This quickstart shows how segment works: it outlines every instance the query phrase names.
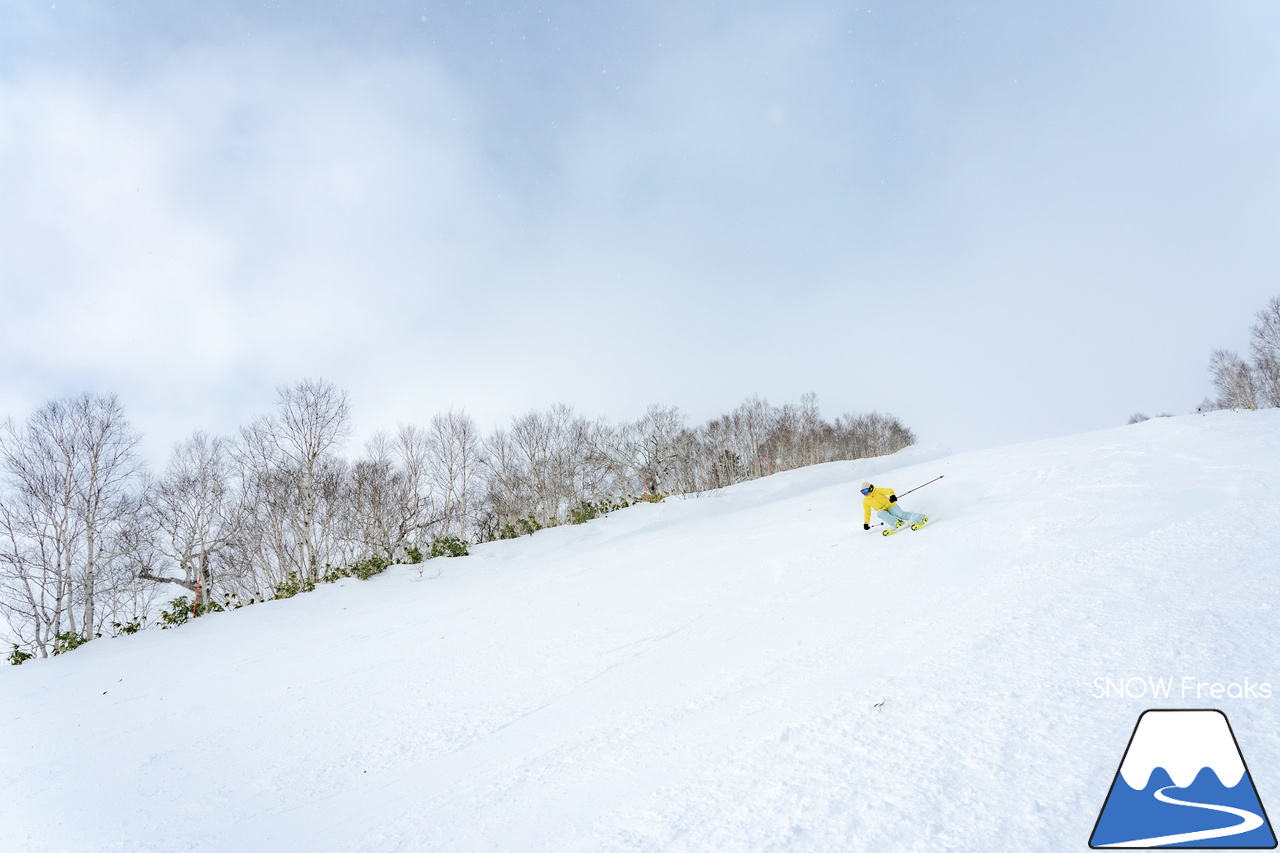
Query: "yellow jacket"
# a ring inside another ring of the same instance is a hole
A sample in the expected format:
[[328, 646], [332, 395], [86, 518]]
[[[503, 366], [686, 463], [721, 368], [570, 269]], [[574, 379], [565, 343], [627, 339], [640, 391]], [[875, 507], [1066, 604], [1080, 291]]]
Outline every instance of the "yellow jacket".
[[895, 494], [891, 488], [883, 487], [876, 487], [869, 494], [863, 497], [864, 517], [864, 524], [869, 524], [872, 510], [887, 510], [892, 504], [888, 497]]

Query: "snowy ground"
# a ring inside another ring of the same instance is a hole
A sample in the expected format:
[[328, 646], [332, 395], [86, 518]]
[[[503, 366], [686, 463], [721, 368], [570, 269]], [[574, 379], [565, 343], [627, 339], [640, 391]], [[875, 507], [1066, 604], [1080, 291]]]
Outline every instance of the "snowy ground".
[[[1280, 410], [1160, 419], [1107, 431], [955, 456], [919, 447], [891, 457], [792, 471], [702, 497], [634, 507], [593, 522], [475, 548], [471, 557], [397, 568], [368, 582], [348, 580], [307, 595], [206, 618], [182, 628], [96, 642], [60, 658], [0, 669], [0, 851], [759, 851], [1084, 850], [1136, 719], [1146, 707], [1221, 708], [1230, 719], [1264, 805], [1280, 813], [1280, 673], [1276, 649], [1280, 528]], [[887, 538], [863, 532], [857, 483], [864, 478], [903, 491], [942, 473], [946, 477], [904, 501], [935, 519], [928, 528]], [[1270, 683], [1274, 698], [1098, 697], [1094, 679], [1187, 678], [1206, 683]]]

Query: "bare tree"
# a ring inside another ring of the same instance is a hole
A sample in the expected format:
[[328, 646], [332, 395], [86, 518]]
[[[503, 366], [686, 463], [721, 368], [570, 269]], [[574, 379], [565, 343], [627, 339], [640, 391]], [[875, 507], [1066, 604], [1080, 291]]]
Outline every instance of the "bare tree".
[[1271, 298], [1266, 308], [1256, 314], [1258, 321], [1251, 329], [1251, 351], [1254, 358], [1254, 365], [1257, 389], [1261, 402], [1270, 407], [1280, 406], [1280, 296]]
[[772, 427], [764, 445], [766, 474], [792, 469], [804, 464], [801, 446], [803, 429], [799, 407], [791, 404], [785, 404], [773, 410]]
[[319, 579], [321, 566], [336, 556], [337, 524], [341, 517], [335, 504], [342, 496], [340, 485], [346, 463], [335, 455], [353, 431], [348, 395], [324, 380], [305, 380], [291, 386], [277, 388], [278, 412], [258, 419], [243, 429], [236, 453], [245, 490], [255, 506], [255, 531], [260, 555], [273, 558], [275, 583], [291, 570], [307, 581]]
[[700, 460], [700, 477], [701, 489], [716, 489], [749, 479], [748, 468], [739, 450], [733, 422], [729, 415], [723, 415], [710, 421], [699, 430], [697, 436], [697, 447]]
[[305, 571], [295, 539], [293, 478], [287, 470], [287, 461], [269, 440], [265, 430], [242, 430], [240, 439], [233, 448], [232, 458], [236, 465], [236, 476], [247, 510], [244, 532], [234, 549], [237, 561], [249, 566], [254, 593], [263, 592], [285, 580], [290, 572], [299, 574]]
[[214, 562], [229, 553], [245, 526], [247, 512], [233, 481], [234, 470], [229, 453], [230, 442], [224, 438], [197, 431], [191, 438], [175, 446], [163, 477], [146, 490], [143, 505], [149, 528], [140, 538], [149, 538], [159, 553], [178, 568], [181, 578], [158, 573], [154, 560], [140, 560], [137, 576], [148, 581], [172, 583], [191, 591], [198, 606], [206, 606], [213, 597], [215, 582]]
[[546, 527], [555, 523], [557, 503], [552, 460], [556, 425], [550, 417], [536, 411], [531, 411], [513, 420], [511, 431], [512, 440], [518, 456], [522, 484], [529, 498], [531, 515]]
[[746, 464], [748, 478], [753, 479], [763, 476], [769, 472], [769, 464], [765, 454], [765, 445], [770, 434], [774, 431], [777, 421], [777, 412], [763, 399], [753, 395], [730, 414], [730, 423], [739, 455]]
[[0, 514], [0, 578], [7, 588], [4, 608], [42, 655], [47, 653], [50, 642], [65, 631], [92, 638], [110, 613], [99, 608], [99, 593], [129, 583], [119, 575], [131, 540], [123, 534], [138, 507], [135, 491], [144, 472], [136, 451], [140, 437], [130, 426], [116, 397], [87, 395], [51, 401], [38, 409], [21, 429], [9, 420], [0, 431], [0, 466], [6, 481]]
[[811, 391], [802, 395], [796, 418], [798, 434], [797, 458], [796, 465], [807, 466], [832, 460], [831, 448], [834, 431], [821, 417], [816, 393]]
[[442, 535], [466, 538], [470, 535], [471, 518], [476, 497], [477, 480], [480, 474], [480, 440], [474, 420], [464, 412], [450, 412], [446, 414], [433, 416], [428, 434], [428, 468], [433, 494], [442, 514]]
[[125, 541], [116, 535], [138, 506], [133, 493], [144, 470], [136, 450], [142, 438], [125, 419], [123, 408], [114, 395], [96, 396], [85, 394], [70, 401], [76, 428], [79, 463], [75, 480], [76, 509], [83, 521], [85, 541], [85, 559], [83, 581], [84, 614], [83, 623], [86, 633], [100, 626], [96, 611], [98, 576], [109, 569], [113, 560], [124, 555], [110, 546]]
[[55, 637], [66, 629], [77, 630], [72, 605], [72, 577], [82, 544], [80, 520], [73, 508], [72, 467], [57, 448], [71, 445], [69, 438], [60, 441], [71, 427], [55, 421], [60, 430], [52, 436], [37, 428], [38, 420], [34, 415], [23, 429], [8, 419], [0, 432], [0, 456], [7, 487], [0, 495], [0, 532], [4, 537], [0, 549], [0, 581], [5, 586], [0, 601], [13, 631], [41, 655], [47, 655]]
[[439, 521], [429, 491], [426, 468], [428, 463], [429, 443], [424, 431], [414, 426], [402, 425], [394, 439], [379, 431], [366, 445], [366, 455], [353, 466], [351, 492], [353, 517], [364, 551], [362, 557], [378, 553], [393, 561], [403, 556], [408, 548], [423, 543], [431, 527]]
[[159, 589], [155, 584], [140, 582], [145, 574], [156, 571], [166, 559], [156, 546], [158, 538], [144, 510], [145, 495], [150, 486], [149, 480], [141, 486], [141, 492], [132, 498], [132, 509], [111, 532], [112, 551], [116, 556], [98, 577], [98, 608], [108, 614], [99, 621], [105, 623], [109, 619], [112, 627], [123, 628], [132, 623], [134, 631], [142, 627], [155, 605]]
[[873, 411], [869, 413], [856, 415], [848, 414], [837, 420], [836, 429], [841, 447], [841, 458], [852, 459], [871, 457], [894, 453], [916, 443], [917, 437], [895, 416]]
[[1217, 404], [1219, 408], [1258, 409], [1259, 399], [1257, 382], [1253, 369], [1233, 352], [1223, 349], [1213, 351], [1209, 369], [1212, 375], [1214, 385], [1218, 393]]
[[601, 422], [595, 429], [601, 458], [611, 463], [618, 489], [633, 495], [639, 495], [678, 491], [685, 472], [683, 463], [691, 453], [690, 439], [692, 435], [685, 425], [685, 418], [676, 406], [649, 405], [640, 420], [624, 424], [614, 431]]
[[528, 478], [515, 443], [508, 432], [498, 427], [481, 444], [481, 463], [485, 471], [484, 490], [478, 522], [482, 537], [489, 539], [503, 537], [525, 513], [531, 502]]
[[610, 493], [611, 476], [609, 462], [601, 452], [600, 426], [576, 415], [568, 406], [557, 404], [545, 412], [532, 411], [514, 419], [510, 431], [496, 430], [483, 444], [483, 463], [487, 476], [480, 526], [487, 535], [504, 535], [499, 532], [519, 523], [553, 526], [562, 522], [570, 510], [586, 500], [592, 500]]
[[[20, 481], [0, 499], [0, 610], [19, 639], [43, 656], [48, 654], [55, 638], [65, 630], [77, 631], [74, 613], [71, 608], [73, 567], [78, 560], [81, 540], [78, 520], [71, 510], [69, 496], [63, 499], [45, 483], [38, 489], [30, 489], [31, 483]], [[6, 458], [12, 449], [12, 436], [4, 436]]]

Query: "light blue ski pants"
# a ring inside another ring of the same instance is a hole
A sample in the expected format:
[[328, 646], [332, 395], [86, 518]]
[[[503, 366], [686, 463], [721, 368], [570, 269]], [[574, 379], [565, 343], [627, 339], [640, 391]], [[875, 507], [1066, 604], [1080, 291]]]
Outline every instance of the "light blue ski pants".
[[917, 523], [926, 517], [923, 514], [907, 512], [901, 508], [899, 504], [894, 503], [886, 510], [877, 510], [876, 515], [883, 520], [886, 525], [891, 528], [895, 527], [899, 520], [908, 525]]

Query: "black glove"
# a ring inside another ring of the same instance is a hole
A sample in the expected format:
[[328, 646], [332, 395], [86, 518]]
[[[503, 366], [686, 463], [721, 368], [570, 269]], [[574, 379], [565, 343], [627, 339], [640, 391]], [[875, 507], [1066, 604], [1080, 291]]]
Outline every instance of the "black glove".
[[897, 499], [896, 495], [890, 495], [888, 500], [892, 503], [896, 503]]
[[864, 530], [870, 530], [870, 525], [865, 523], [864, 524]]

